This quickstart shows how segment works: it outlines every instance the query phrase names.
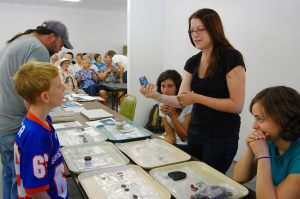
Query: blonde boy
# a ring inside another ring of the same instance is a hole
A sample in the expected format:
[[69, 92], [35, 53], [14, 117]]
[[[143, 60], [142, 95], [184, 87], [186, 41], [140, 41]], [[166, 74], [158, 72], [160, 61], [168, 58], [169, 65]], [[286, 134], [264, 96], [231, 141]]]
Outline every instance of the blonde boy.
[[18, 194], [19, 198], [68, 198], [66, 180], [62, 154], [60, 149], [60, 145], [49, 115], [48, 114], [52, 108], [61, 105], [64, 95], [65, 87], [59, 74], [58, 70], [55, 65], [48, 63], [32, 61], [22, 66], [13, 77], [16, 91], [29, 105], [28, 113], [24, 118], [16, 138], [14, 146], [14, 158], [18, 189]]

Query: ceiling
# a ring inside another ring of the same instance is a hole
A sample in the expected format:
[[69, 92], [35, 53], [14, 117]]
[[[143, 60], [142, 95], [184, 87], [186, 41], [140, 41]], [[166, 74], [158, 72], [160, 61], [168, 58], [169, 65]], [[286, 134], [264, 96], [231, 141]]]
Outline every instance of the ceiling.
[[91, 9], [104, 10], [125, 11], [127, 10], [127, 0], [82, 0], [79, 3], [69, 2], [58, 0], [0, 0], [0, 3], [21, 4], [30, 5], [55, 6], [58, 7], [65, 7]]

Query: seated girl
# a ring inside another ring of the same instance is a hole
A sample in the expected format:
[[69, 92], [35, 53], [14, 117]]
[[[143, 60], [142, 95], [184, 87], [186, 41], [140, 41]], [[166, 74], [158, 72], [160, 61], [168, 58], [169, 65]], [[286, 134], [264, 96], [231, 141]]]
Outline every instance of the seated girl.
[[99, 77], [96, 71], [90, 68], [90, 59], [88, 58], [84, 58], [83, 63], [83, 68], [80, 70], [78, 72], [75, 77], [79, 86], [79, 88], [84, 90], [88, 95], [93, 96], [98, 96], [99, 94], [99, 84], [98, 86]]
[[246, 141], [248, 148], [242, 157], [237, 163], [234, 170], [233, 176], [235, 180], [241, 183], [249, 181], [256, 175], [256, 199], [296, 199], [300, 198], [300, 191], [299, 187], [300, 181], [300, 96], [298, 92], [292, 88], [281, 86], [264, 89], [255, 96], [250, 105], [250, 110], [255, 119], [253, 126], [253, 130], [247, 138]]
[[[164, 139], [168, 142], [177, 146], [183, 150], [188, 152], [187, 147], [187, 130], [191, 115], [192, 105], [185, 106], [183, 109], [174, 108], [168, 105], [161, 103], [159, 107], [160, 111], [160, 115], [162, 118], [162, 123], [165, 129], [166, 135], [165, 133]], [[158, 92], [164, 95], [177, 95], [179, 90], [182, 79], [181, 75], [175, 70], [167, 70], [160, 74], [157, 80], [157, 92]]]

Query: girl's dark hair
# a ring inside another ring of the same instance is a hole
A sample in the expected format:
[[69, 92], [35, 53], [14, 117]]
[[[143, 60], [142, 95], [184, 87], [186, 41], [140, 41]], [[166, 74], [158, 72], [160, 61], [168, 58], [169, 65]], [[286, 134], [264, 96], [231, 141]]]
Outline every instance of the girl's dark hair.
[[161, 90], [161, 83], [166, 80], [169, 79], [173, 80], [175, 84], [176, 88], [176, 95], [178, 94], [179, 90], [182, 80], [182, 78], [180, 74], [175, 70], [167, 70], [165, 71], [159, 75], [159, 76], [156, 83], [157, 87], [157, 92], [162, 93]]
[[205, 8], [204, 9], [200, 9], [193, 13], [189, 18], [189, 32], [188, 30], [190, 40], [193, 46], [195, 46], [194, 42], [193, 41], [190, 30], [191, 30], [191, 20], [194, 19], [200, 19], [203, 24], [211, 39], [213, 44], [213, 48], [212, 55], [210, 58], [209, 62], [209, 66], [206, 72], [205, 77], [212, 77], [215, 73], [217, 69], [217, 63], [220, 58], [223, 54], [224, 48], [232, 48], [233, 50], [233, 47], [230, 43], [225, 36], [223, 27], [222, 22], [217, 12], [211, 9]]
[[252, 108], [255, 103], [260, 103], [263, 107], [267, 115], [271, 117], [274, 121], [278, 123], [282, 129], [281, 136], [284, 140], [290, 141], [294, 141], [300, 137], [300, 97], [299, 93], [295, 90], [291, 88], [283, 86], [278, 86], [274, 87], [267, 88], [259, 92], [252, 100], [250, 106], [250, 111], [252, 114]]
[[68, 54], [72, 56], [72, 60], [74, 57], [74, 56], [72, 52], [66, 52], [66, 54]]
[[94, 60], [95, 60], [101, 55], [99, 54], [95, 54], [94, 56]]
[[77, 52], [76, 57], [79, 56], [80, 56], [82, 60], [83, 58], [83, 54], [82, 53], [78, 53]]
[[42, 26], [39, 26], [35, 29], [29, 29], [22, 33], [19, 33], [17, 34], [9, 40], [7, 41], [8, 45], [10, 43], [21, 36], [25, 35], [30, 34], [33, 32], [35, 32], [40, 35], [47, 35], [53, 33], [55, 33], [55, 37], [56, 36], [58, 35], [54, 32]]

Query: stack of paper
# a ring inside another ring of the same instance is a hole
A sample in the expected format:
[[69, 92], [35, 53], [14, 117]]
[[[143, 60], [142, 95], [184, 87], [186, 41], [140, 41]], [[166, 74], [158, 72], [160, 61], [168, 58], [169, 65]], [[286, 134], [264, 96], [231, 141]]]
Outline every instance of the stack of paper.
[[62, 122], [75, 121], [76, 120], [75, 116], [75, 112], [73, 111], [56, 111], [54, 112], [50, 112], [50, 115], [52, 119], [53, 124], [54, 123], [58, 122]]
[[84, 94], [72, 94], [71, 96], [74, 100], [81, 101], [89, 101], [100, 100], [103, 98], [99, 99], [100, 97], [95, 96], [91, 96]]
[[102, 109], [93, 109], [91, 110], [84, 110], [80, 112], [80, 113], [88, 119], [91, 120], [97, 120], [106, 118], [110, 118], [114, 116], [110, 113]]

